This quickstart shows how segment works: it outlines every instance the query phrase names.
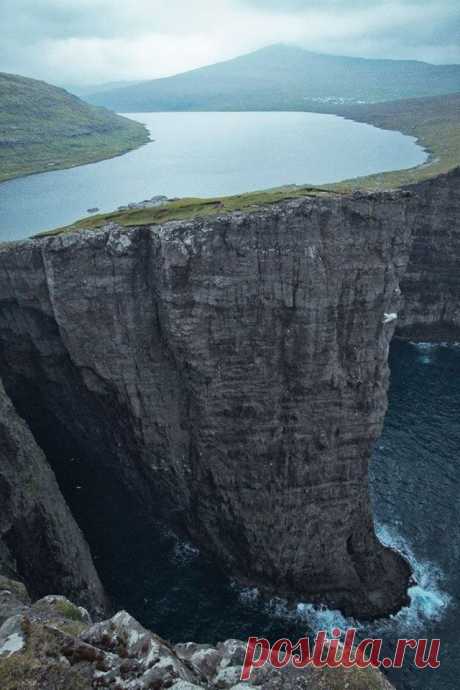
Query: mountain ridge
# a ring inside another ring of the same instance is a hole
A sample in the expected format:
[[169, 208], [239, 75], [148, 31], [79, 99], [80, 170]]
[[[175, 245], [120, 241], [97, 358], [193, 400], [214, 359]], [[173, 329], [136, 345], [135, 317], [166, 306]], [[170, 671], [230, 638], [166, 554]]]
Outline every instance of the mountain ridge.
[[131, 86], [106, 90], [87, 96], [88, 102], [113, 108], [120, 112], [132, 112], [170, 110], [319, 110], [344, 103], [373, 102], [437, 95], [460, 91], [460, 65], [435, 65], [421, 61], [348, 57], [317, 53], [294, 46], [276, 44], [234, 58], [166, 77], [143, 81]]

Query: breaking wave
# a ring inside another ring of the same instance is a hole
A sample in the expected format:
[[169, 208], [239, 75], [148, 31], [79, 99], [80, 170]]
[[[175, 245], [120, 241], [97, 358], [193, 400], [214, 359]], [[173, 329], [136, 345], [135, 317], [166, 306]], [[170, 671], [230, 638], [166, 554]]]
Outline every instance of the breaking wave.
[[240, 589], [239, 596], [242, 603], [253, 604], [258, 600], [263, 605], [266, 612], [275, 617], [304, 625], [314, 634], [320, 630], [330, 633], [334, 627], [343, 631], [351, 627], [356, 628], [360, 634], [376, 637], [398, 637], [411, 636], [426, 629], [428, 625], [438, 621], [444, 616], [451, 602], [451, 598], [442, 588], [443, 574], [433, 563], [418, 560], [406, 540], [401, 536], [394, 533], [387, 527], [381, 525], [376, 528], [378, 537], [382, 543], [400, 552], [411, 565], [415, 583], [407, 590], [411, 603], [392, 616], [372, 622], [362, 622], [351, 617], [347, 618], [339, 611], [301, 601], [294, 605], [281, 598], [273, 598], [265, 603], [257, 589]]

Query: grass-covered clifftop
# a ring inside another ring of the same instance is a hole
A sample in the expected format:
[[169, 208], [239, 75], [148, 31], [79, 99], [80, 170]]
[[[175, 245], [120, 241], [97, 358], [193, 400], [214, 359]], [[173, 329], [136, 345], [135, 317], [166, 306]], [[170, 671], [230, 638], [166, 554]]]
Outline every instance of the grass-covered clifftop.
[[90, 216], [65, 227], [39, 233], [36, 237], [52, 236], [76, 230], [96, 230], [110, 223], [114, 223], [126, 227], [146, 225], [155, 225], [174, 220], [189, 220], [193, 218], [213, 216], [234, 211], [244, 211], [250, 213], [258, 210], [262, 207], [271, 205], [282, 201], [309, 196], [325, 196], [335, 193], [318, 188], [298, 186], [295, 185], [253, 192], [223, 197], [203, 198], [179, 198], [154, 207], [150, 207], [117, 211]]
[[0, 73], [0, 182], [15, 177], [38, 172], [75, 166], [115, 156], [139, 146], [150, 140], [147, 131], [143, 125], [117, 115], [103, 108], [91, 106], [64, 90], [43, 82], [15, 75]]

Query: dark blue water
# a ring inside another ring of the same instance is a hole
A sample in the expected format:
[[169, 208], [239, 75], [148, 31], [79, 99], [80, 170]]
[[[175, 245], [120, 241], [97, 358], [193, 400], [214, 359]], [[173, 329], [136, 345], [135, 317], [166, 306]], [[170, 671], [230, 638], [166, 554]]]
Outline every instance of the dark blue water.
[[0, 185], [0, 241], [24, 238], [40, 231], [68, 224], [86, 215], [88, 209], [97, 207], [102, 211], [110, 211], [122, 205], [159, 195], [174, 196], [222, 196], [288, 184], [322, 184], [373, 173], [416, 166], [426, 161], [426, 153], [416, 144], [415, 139], [394, 131], [385, 131], [366, 124], [353, 122], [333, 115], [295, 112], [204, 113], [139, 113], [130, 116], [146, 124], [154, 141], [123, 156], [67, 170], [49, 172], [6, 182]]
[[[460, 466], [458, 459], [460, 448], [460, 346], [415, 345], [394, 340], [390, 349], [391, 378], [390, 402], [383, 435], [375, 451], [371, 471], [371, 484], [377, 527], [382, 540], [401, 550], [411, 562], [418, 583], [410, 589], [411, 605], [392, 618], [365, 625], [343, 618], [338, 611], [319, 611], [305, 601], [289, 606], [282, 600], [264, 601], [255, 590], [241, 589], [210, 564], [189, 544], [179, 542], [174, 536], [155, 524], [140, 524], [119, 510], [119, 525], [101, 520], [100, 512], [84, 516], [93, 535], [93, 550], [98, 568], [117, 607], [126, 608], [144, 624], [171, 641], [215, 642], [230, 637], [243, 639], [250, 635], [296, 638], [319, 629], [358, 627], [362, 636], [384, 637], [392, 654], [397, 637], [440, 637], [442, 641], [442, 666], [437, 671], [418, 671], [409, 665], [390, 676], [398, 689], [452, 690], [458, 686], [456, 663], [460, 658], [458, 597], [460, 593]], [[87, 512], [94, 491], [95, 505], [100, 505], [101, 488], [116, 505], [117, 497], [107, 484], [107, 477], [85, 479], [73, 477], [83, 487], [69, 496], [76, 514], [83, 507]], [[67, 496], [70, 487], [67, 473]]]
[[380, 628], [393, 635], [393, 631], [412, 637], [439, 637], [442, 642], [441, 669], [431, 672], [409, 670], [394, 676], [398, 688], [421, 688], [432, 690], [452, 690], [460, 686], [457, 664], [460, 659], [460, 489], [460, 345], [449, 346], [424, 344], [413, 345], [395, 342], [391, 350], [391, 378], [390, 403], [383, 436], [377, 447], [371, 473], [375, 515], [381, 538], [398, 547], [411, 560], [419, 586], [411, 589], [412, 605]]

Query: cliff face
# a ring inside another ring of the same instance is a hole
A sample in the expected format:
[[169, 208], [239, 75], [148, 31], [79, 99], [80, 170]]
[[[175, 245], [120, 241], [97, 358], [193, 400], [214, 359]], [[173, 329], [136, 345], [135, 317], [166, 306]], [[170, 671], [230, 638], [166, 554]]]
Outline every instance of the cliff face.
[[0, 383], [0, 572], [22, 578], [29, 582], [31, 593], [37, 597], [53, 591], [64, 591], [97, 612], [103, 613], [106, 603], [102, 586], [93, 565], [88, 547], [61, 494], [54, 476], [45, 458], [24, 421], [17, 414]]
[[414, 232], [408, 267], [401, 284], [404, 299], [397, 330], [398, 335], [424, 340], [442, 339], [449, 340], [460, 340], [460, 168], [456, 168], [452, 172], [427, 181], [410, 188], [415, 194], [412, 202], [414, 217]]
[[8, 392], [56, 470], [76, 456], [90, 474], [96, 463], [138, 503], [139, 519], [158, 513], [187, 532], [198, 545], [242, 579], [282, 593], [292, 593], [331, 604], [358, 615], [382, 615], [398, 609], [405, 601], [409, 569], [399, 556], [379, 544], [374, 533], [367, 488], [367, 467], [373, 443], [382, 431], [388, 380], [387, 353], [400, 301], [399, 284], [407, 265], [415, 217], [409, 196], [404, 192], [294, 200], [258, 212], [127, 229], [109, 227], [98, 233], [78, 233], [17, 243], [0, 250], [0, 371]]

